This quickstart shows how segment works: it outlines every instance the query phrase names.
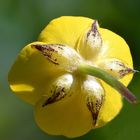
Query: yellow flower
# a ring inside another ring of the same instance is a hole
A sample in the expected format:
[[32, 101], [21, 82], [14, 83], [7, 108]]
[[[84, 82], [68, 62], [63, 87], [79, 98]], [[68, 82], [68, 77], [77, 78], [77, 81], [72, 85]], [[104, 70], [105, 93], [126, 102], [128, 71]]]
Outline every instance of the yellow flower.
[[128, 100], [133, 103], [137, 102], [135, 96], [131, 94], [129, 90], [123, 87], [128, 85], [132, 78], [134, 72], [133, 67], [132, 60], [129, 48], [125, 41], [118, 35], [104, 28], [99, 28], [98, 21], [83, 17], [75, 17], [65, 16], [53, 20], [49, 24], [41, 33], [37, 42], [32, 43], [23, 48], [11, 69], [9, 73], [9, 81], [11, 89], [21, 98], [31, 104], [35, 107], [35, 119], [39, 127], [48, 134], [57, 135], [63, 135], [69, 137], [77, 137], [86, 134], [89, 130], [97, 128], [102, 126], [113, 119], [120, 111], [122, 107], [122, 98], [121, 94]]

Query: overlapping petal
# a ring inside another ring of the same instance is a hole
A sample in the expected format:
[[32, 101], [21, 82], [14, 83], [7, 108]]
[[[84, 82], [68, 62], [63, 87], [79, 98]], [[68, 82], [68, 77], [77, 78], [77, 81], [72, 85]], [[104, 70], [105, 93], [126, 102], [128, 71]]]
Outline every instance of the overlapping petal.
[[[130, 50], [127, 44], [123, 38], [122, 38], [118, 35], [107, 29], [100, 28], [99, 30], [101, 35], [104, 42], [104, 46], [100, 52], [99, 52], [98, 56], [97, 61], [104, 61], [106, 59], [114, 58], [119, 60], [120, 61], [129, 68], [133, 69], [133, 64], [131, 55]], [[123, 84], [127, 86], [131, 80], [133, 76], [133, 73], [126, 75], [122, 78], [120, 80]]]
[[39, 36], [39, 38], [38, 40], [42, 42], [46, 42], [50, 44], [57, 44], [57, 43], [61, 44], [65, 44], [71, 47], [76, 48], [77, 46], [78, 41], [80, 37], [91, 24], [92, 24], [93, 20], [89, 18], [81, 17], [67, 16], [63, 16], [58, 18], [57, 18], [51, 21], [44, 29]]
[[39, 53], [36, 49], [32, 48], [31, 46], [35, 44], [44, 44], [41, 42], [35, 42], [28, 45], [24, 48], [21, 51], [10, 71], [8, 77], [9, 83], [12, 90], [21, 98], [29, 103], [34, 104], [39, 100], [41, 96], [46, 90], [48, 86], [51, 82], [59, 76], [63, 74], [65, 72], [61, 69], [60, 69], [53, 64], [46, 60], [43, 55]]
[[[128, 85], [132, 78], [133, 74], [133, 64], [129, 48], [126, 43], [121, 37], [106, 29], [101, 28], [97, 25], [97, 21], [88, 18], [80, 17], [61, 17], [52, 21], [41, 33], [39, 37], [39, 42], [35, 42], [26, 46], [20, 53], [16, 61], [9, 72], [9, 77], [8, 77], [11, 89], [22, 99], [34, 105], [35, 105], [35, 115], [36, 121], [40, 128], [49, 134], [60, 135], [64, 135], [68, 137], [75, 137], [80, 136], [86, 133], [91, 129], [103, 126], [105, 124], [114, 118], [120, 111], [122, 107], [122, 98], [120, 94], [103, 81], [94, 77], [80, 75], [76, 73], [69, 74], [66, 72], [73, 72], [73, 69], [69, 71], [66, 69], [66, 62], [59, 58], [57, 53], [47, 52], [44, 48], [50, 49], [50, 45], [53, 44], [53, 49], [57, 50], [60, 44], [73, 48], [75, 52], [80, 54], [75, 60], [72, 56], [68, 64], [72, 65], [76, 60], [82, 57], [85, 62], [92, 64], [105, 70], [116, 77], [125, 85]], [[58, 66], [57, 59], [59, 59], [62, 64], [63, 68]], [[60, 49], [60, 54], [64, 53]], [[69, 55], [64, 55], [66, 59]], [[56, 57], [50, 57], [50, 54]], [[68, 54], [69, 50], [67, 50]]]
[[[81, 78], [76, 76], [73, 77], [73, 82], [70, 75], [64, 75], [68, 77], [67, 82], [63, 82], [62, 81], [61, 86], [68, 87], [65, 91], [66, 96], [59, 101], [44, 105], [44, 104], [49, 98], [45, 97], [51, 93], [46, 94], [46, 96], [43, 96], [41, 100], [36, 104], [35, 109], [35, 118], [37, 123], [39, 127], [45, 131], [47, 133], [55, 135], [64, 135], [68, 137], [75, 137], [80, 136], [88, 132], [90, 129], [95, 128], [96, 122], [101, 105], [103, 101], [104, 91], [104, 90], [98, 81], [94, 78], [89, 76]], [[92, 110], [96, 110], [96, 114], [93, 114]], [[61, 79], [63, 77], [60, 77], [59, 80]], [[55, 86], [56, 84], [58, 82], [55, 82]], [[68, 78], [70, 81], [68, 82]], [[92, 105], [93, 102], [93, 107]]]

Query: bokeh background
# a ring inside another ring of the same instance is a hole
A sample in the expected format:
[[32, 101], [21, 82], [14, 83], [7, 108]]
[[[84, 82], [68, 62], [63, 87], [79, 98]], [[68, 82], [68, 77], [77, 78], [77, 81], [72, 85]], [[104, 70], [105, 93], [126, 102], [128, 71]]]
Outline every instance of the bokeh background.
[[[32, 106], [25, 103], [18, 98], [10, 91], [7, 80], [7, 75], [9, 70], [17, 55], [21, 48], [27, 44], [36, 40], [41, 30], [47, 25], [49, 21], [57, 17], [64, 15], [74, 15], [90, 17], [90, 18], [97, 19], [102, 27], [107, 28], [119, 34], [126, 40], [130, 47], [134, 62], [134, 68], [140, 70], [140, 1], [138, 0], [71, 0], [0, 0], [0, 140], [61, 140], [66, 140], [69, 138], [62, 137], [50, 136], [42, 132], [36, 125], [34, 119]], [[95, 130], [91, 131], [87, 134], [74, 140], [125, 140], [136, 140], [140, 139], [140, 104], [134, 106], [124, 101], [124, 107], [120, 114], [113, 121], [102, 128]], [[133, 91], [140, 101], [140, 74], [136, 73], [134, 77], [130, 85], [129, 84], [129, 89]]]

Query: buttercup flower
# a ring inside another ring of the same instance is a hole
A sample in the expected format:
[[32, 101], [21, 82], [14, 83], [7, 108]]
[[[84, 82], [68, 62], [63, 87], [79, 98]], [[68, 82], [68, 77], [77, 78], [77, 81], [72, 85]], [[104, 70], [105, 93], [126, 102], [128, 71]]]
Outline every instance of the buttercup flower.
[[131, 80], [134, 72], [133, 67], [132, 60], [129, 48], [125, 41], [118, 35], [104, 28], [99, 28], [98, 21], [83, 17], [75, 17], [65, 16], [53, 20], [49, 24], [41, 33], [37, 42], [32, 43], [23, 48], [11, 69], [9, 73], [9, 83], [11, 88], [20, 98], [33, 105], [35, 109], [35, 119], [39, 127], [48, 134], [57, 135], [63, 135], [69, 137], [77, 137], [86, 134], [89, 130], [101, 127], [113, 119], [120, 111], [122, 107], [122, 97], [125, 97], [129, 102], [136, 103], [136, 97], [124, 86], [127, 86]]

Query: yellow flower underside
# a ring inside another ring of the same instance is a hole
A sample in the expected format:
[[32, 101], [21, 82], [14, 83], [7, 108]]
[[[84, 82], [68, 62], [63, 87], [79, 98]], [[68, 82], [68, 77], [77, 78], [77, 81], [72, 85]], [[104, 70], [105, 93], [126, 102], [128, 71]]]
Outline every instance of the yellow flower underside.
[[[78, 17], [61, 17], [50, 22], [50, 23], [41, 33], [39, 37], [39, 40], [43, 42], [50, 43], [58, 43], [67, 44], [72, 47], [77, 48], [78, 40], [76, 40], [80, 38], [80, 35], [83, 35], [89, 28], [93, 22], [94, 21], [88, 18]], [[107, 42], [108, 46], [108, 48], [106, 52], [106, 58], [117, 58], [121, 60], [131, 68], [133, 68], [133, 64], [131, 54], [128, 46], [123, 38], [109, 30], [108, 29], [100, 28], [99, 31], [101, 35], [104, 42]], [[109, 121], [117, 115], [122, 107], [122, 98], [120, 94], [108, 85], [105, 82], [101, 81], [103, 86], [105, 90], [106, 98], [104, 104], [101, 109], [98, 119], [97, 123], [100, 126], [104, 125], [104, 123]], [[127, 86], [131, 80], [133, 76], [133, 74], [129, 74], [124, 77], [120, 80], [123, 84]]]
[[[75, 95], [70, 99], [66, 102], [64, 101], [60, 102], [56, 102], [54, 105], [52, 104], [48, 107], [47, 111], [44, 111], [44, 108], [40, 108], [40, 105], [44, 99], [43, 95], [47, 95], [47, 88], [51, 85], [54, 80], [65, 73], [65, 72], [60, 69], [56, 68], [56, 66], [52, 64], [44, 58], [44, 56], [37, 51], [31, 48], [31, 44], [29, 44], [21, 51], [16, 61], [12, 67], [9, 74], [9, 81], [11, 89], [21, 98], [29, 103], [35, 106], [36, 110], [35, 115], [38, 125], [45, 131], [48, 133], [56, 135], [64, 135], [70, 137], [74, 137], [82, 135], [86, 133], [93, 128], [92, 123], [91, 125], [92, 119], [91, 114], [85, 108], [87, 106], [80, 101], [85, 99], [83, 96], [80, 96], [80, 92], [78, 87], [75, 87]], [[42, 31], [37, 42], [31, 43], [34, 44], [44, 43], [51, 44], [65, 44], [73, 48], [79, 52], [80, 45], [79, 41], [83, 35], [90, 27], [94, 20], [88, 18], [80, 17], [60, 17], [50, 22], [48, 26]], [[133, 68], [133, 64], [129, 48], [125, 41], [121, 37], [114, 33], [106, 29], [100, 28], [99, 27], [99, 31], [103, 40], [108, 46], [107, 50], [105, 51], [105, 55], [99, 59], [114, 58], [119, 59], [126, 64], [131, 68]], [[115, 117], [120, 111], [122, 107], [122, 98], [120, 94], [104, 82], [100, 80], [103, 87], [105, 91], [105, 100], [101, 108], [97, 121], [96, 127], [100, 127], [104, 125]], [[133, 74], [128, 74], [120, 80], [124, 85], [128, 85], [132, 78]], [[47, 123], [47, 127], [44, 122], [46, 118], [44, 116], [45, 112], [47, 114], [53, 114], [48, 116]], [[38, 110], [41, 114], [37, 114]], [[56, 126], [53, 122], [58, 124]], [[95, 63], [93, 59], [93, 64]]]

